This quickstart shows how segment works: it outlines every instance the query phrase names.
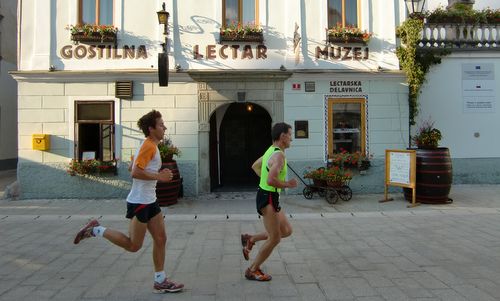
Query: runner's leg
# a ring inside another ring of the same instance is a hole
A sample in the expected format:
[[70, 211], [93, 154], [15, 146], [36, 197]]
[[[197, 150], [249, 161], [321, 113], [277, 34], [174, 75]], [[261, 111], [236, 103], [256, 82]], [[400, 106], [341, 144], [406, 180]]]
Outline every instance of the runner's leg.
[[133, 217], [130, 222], [129, 227], [129, 237], [119, 231], [107, 228], [103, 235], [104, 239], [105, 238], [114, 244], [121, 247], [130, 252], [137, 252], [142, 246], [147, 228], [147, 223], [142, 223], [135, 217]]
[[291, 225], [286, 216], [283, 210], [282, 209], [279, 213], [278, 211], [278, 216], [280, 227], [280, 232], [281, 238], [284, 238], [289, 237], [292, 233], [292, 229]]
[[165, 254], [165, 250], [167, 238], [165, 228], [163, 217], [163, 214], [159, 213], [152, 218], [147, 224], [147, 228], [151, 235], [153, 240], [153, 260], [155, 272], [159, 272], [164, 271]]
[[268, 238], [260, 249], [258, 254], [254, 262], [250, 267], [250, 270], [255, 271], [260, 268], [260, 265], [269, 257], [273, 250], [279, 243], [281, 238], [279, 221], [278, 214], [273, 207], [268, 205], [262, 209], [264, 226], [268, 234]]
[[[292, 227], [282, 209], [279, 213], [278, 211], [278, 217], [280, 222], [280, 226], [281, 238], [285, 238], [291, 235], [292, 233]], [[253, 243], [255, 243], [259, 241], [268, 239], [268, 235], [267, 232], [262, 232], [252, 235], [250, 235], [250, 239], [249, 240]]]

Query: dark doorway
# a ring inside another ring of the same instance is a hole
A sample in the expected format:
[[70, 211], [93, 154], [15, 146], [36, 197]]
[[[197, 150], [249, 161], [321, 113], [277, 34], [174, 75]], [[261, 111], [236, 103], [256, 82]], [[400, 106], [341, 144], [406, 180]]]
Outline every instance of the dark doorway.
[[[263, 108], [255, 104], [247, 103], [233, 103], [227, 109], [220, 125], [219, 134], [219, 141], [218, 156], [214, 156], [217, 152], [216, 135], [211, 131], [216, 131], [216, 114], [213, 114], [210, 121], [211, 125], [210, 153], [211, 175], [212, 190], [235, 191], [248, 190], [252, 190], [256, 189], [259, 179], [255, 174], [251, 168], [252, 163], [264, 153], [267, 148], [271, 145], [271, 118], [268, 112]], [[218, 167], [217, 157], [220, 161]]]

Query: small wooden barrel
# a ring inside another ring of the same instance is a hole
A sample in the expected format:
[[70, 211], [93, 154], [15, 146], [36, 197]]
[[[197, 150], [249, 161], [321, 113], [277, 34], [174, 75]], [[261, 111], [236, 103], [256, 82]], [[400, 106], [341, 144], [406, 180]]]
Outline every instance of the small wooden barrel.
[[172, 171], [173, 177], [170, 182], [162, 182], [158, 181], [156, 187], [156, 192], [157, 200], [160, 206], [167, 206], [171, 205], [176, 204], [179, 194], [181, 183], [180, 175], [177, 166], [176, 161], [172, 161], [170, 162], [163, 162], [160, 170], [167, 168]]
[[[436, 148], [434, 149], [416, 149], [416, 198], [418, 202], [429, 204], [441, 204], [450, 202], [449, 195], [452, 182], [452, 164], [448, 148]], [[412, 197], [412, 193], [411, 189], [405, 188], [404, 191], [405, 199], [411, 201]]]

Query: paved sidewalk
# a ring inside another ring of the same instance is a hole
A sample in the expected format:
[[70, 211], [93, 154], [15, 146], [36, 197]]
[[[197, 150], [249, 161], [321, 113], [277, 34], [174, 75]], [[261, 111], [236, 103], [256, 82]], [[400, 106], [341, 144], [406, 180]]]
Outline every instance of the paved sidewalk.
[[[453, 205], [424, 205], [409, 209], [400, 194], [394, 194], [396, 201], [379, 204], [382, 195], [354, 195], [351, 201], [328, 205], [324, 199], [305, 200], [302, 196], [283, 196], [282, 201], [294, 229], [293, 236], [283, 240], [263, 268], [274, 277], [268, 284], [244, 280], [243, 273], [249, 263], [242, 258], [239, 233], [260, 231], [263, 227], [255, 212], [254, 193], [228, 193], [181, 199], [178, 204], [164, 209], [168, 233], [167, 274], [186, 285], [185, 291], [178, 294], [156, 295], [151, 293], [152, 280], [151, 239], [147, 237], [142, 249], [136, 253], [128, 253], [98, 238], [86, 240], [77, 246], [72, 244], [73, 235], [89, 217], [98, 217], [103, 225], [126, 232], [128, 224], [124, 217], [124, 200], [26, 200], [16, 201], [0, 200], [0, 300], [308, 300], [500, 300], [500, 185], [459, 185], [452, 188]], [[254, 259], [260, 243], [250, 255]]]

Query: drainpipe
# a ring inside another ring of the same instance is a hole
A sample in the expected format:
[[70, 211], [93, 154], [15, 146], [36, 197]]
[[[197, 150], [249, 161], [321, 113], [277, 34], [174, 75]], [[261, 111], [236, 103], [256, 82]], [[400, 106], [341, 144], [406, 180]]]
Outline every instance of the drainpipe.
[[21, 69], [20, 68], [21, 52], [21, 46], [22, 18], [22, 12], [23, 2], [22, 0], [18, 0], [17, 15], [18, 20], [17, 25], [18, 23], [17, 32], [17, 48], [18, 46], [17, 53], [17, 70]]

